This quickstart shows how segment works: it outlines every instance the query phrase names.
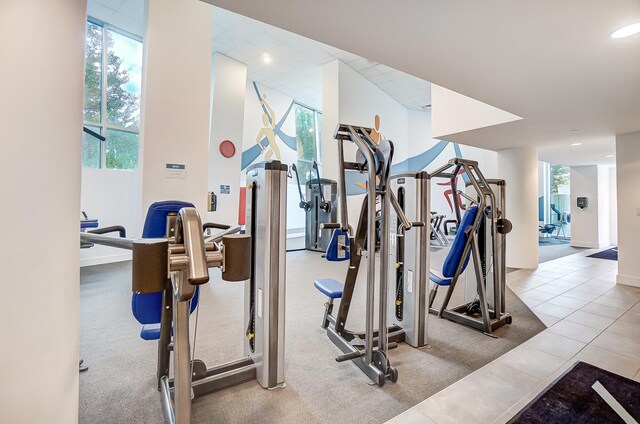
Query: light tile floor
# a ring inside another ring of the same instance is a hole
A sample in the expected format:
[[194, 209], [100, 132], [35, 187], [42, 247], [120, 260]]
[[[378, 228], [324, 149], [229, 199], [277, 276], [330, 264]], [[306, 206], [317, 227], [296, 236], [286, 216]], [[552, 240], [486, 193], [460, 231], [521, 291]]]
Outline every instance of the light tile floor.
[[598, 250], [588, 250], [576, 254], [541, 264], [537, 270], [519, 270], [508, 274], [508, 285], [548, 328], [523, 344], [389, 421], [393, 424], [410, 423], [442, 424], [471, 422], [480, 423], [505, 423], [539, 394], [544, 389], [577, 361], [583, 361], [640, 382], [640, 288], [616, 284], [617, 262], [586, 257]]

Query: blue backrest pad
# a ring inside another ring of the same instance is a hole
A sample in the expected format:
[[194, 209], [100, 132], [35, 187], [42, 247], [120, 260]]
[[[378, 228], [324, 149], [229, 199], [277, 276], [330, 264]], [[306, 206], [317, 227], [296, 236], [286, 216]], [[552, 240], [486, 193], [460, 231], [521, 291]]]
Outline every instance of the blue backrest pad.
[[[329, 261], [344, 261], [350, 259], [350, 254], [348, 249], [350, 242], [348, 233], [340, 229], [335, 229], [332, 234], [332, 236], [325, 253], [325, 258]], [[345, 241], [345, 245], [347, 248], [347, 250], [342, 250], [339, 245], [339, 236], [344, 236]]]
[[[463, 216], [462, 221], [459, 227], [460, 229], [457, 233], [450, 250], [444, 262], [442, 275], [447, 278], [453, 277], [460, 262], [468, 237], [467, 230], [473, 223], [478, 212], [478, 206], [470, 206], [465, 212]], [[465, 259], [463, 270], [466, 268], [470, 257], [471, 250], [469, 250]]]
[[192, 203], [173, 200], [163, 201], [153, 203], [149, 208], [145, 221], [142, 236], [144, 238], [161, 238], [166, 236], [166, 225], [167, 215], [170, 213], [177, 213], [181, 209], [185, 207], [195, 207]]
[[[193, 203], [173, 200], [156, 202], [149, 207], [144, 226], [142, 236], [144, 238], [161, 238], [166, 236], [166, 231], [167, 215], [170, 213], [177, 213], [181, 209], [185, 207], [194, 207]], [[142, 324], [151, 324], [160, 323], [162, 312], [162, 292], [155, 292], [157, 293], [141, 294], [133, 293], [131, 306], [134, 317]], [[196, 308], [199, 292], [199, 287], [196, 287], [196, 291], [192, 300], [191, 307], [191, 312]]]

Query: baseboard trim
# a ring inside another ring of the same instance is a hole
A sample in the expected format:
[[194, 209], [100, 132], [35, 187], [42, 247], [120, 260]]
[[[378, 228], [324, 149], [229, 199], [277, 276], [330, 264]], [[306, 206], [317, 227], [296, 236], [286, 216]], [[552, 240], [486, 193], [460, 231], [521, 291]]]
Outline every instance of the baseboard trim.
[[126, 252], [119, 254], [113, 255], [109, 255], [87, 258], [80, 259], [80, 267], [99, 265], [118, 262], [128, 261], [132, 259], [132, 252]]
[[636, 287], [640, 287], [640, 277], [631, 276], [618, 274], [617, 277], [617, 284], [627, 285]]
[[584, 242], [571, 240], [570, 245], [571, 247], [586, 248], [596, 249], [600, 248], [599, 244], [597, 243]]

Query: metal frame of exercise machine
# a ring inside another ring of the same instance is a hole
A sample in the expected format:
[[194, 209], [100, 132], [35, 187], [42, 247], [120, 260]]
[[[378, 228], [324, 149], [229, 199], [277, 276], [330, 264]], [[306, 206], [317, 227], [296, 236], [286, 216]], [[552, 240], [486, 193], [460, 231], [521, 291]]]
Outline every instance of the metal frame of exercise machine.
[[334, 223], [337, 219], [337, 185], [336, 181], [320, 177], [318, 164], [314, 160], [312, 166], [315, 172], [315, 178], [310, 178], [305, 185], [305, 194], [303, 194], [302, 187], [300, 181], [298, 170], [295, 164], [291, 164], [291, 174], [295, 173], [296, 181], [300, 198], [299, 207], [305, 211], [305, 249], [313, 251], [325, 252], [329, 243], [331, 236], [330, 232], [322, 228], [322, 224], [327, 223]]
[[[511, 224], [504, 216], [504, 190], [498, 203], [489, 181], [482, 174], [476, 161], [454, 158], [431, 174], [431, 178], [444, 178], [450, 181], [452, 192], [460, 194], [471, 204], [477, 205], [478, 210], [472, 224], [466, 228], [459, 228], [457, 236], [466, 231], [467, 237], [461, 257], [450, 283], [443, 302], [439, 309], [432, 308], [439, 285], [435, 284], [429, 296], [430, 313], [480, 330], [490, 335], [498, 328], [513, 321], [511, 315], [506, 312], [504, 304], [506, 272], [504, 257], [505, 253], [505, 236], [511, 229]], [[450, 300], [457, 282], [465, 267], [470, 253], [472, 258], [478, 299], [477, 308], [470, 302], [448, 309]], [[457, 189], [456, 179], [462, 169], [469, 179], [468, 188], [473, 190], [472, 196]], [[478, 237], [481, 231], [488, 237], [481, 243], [490, 249], [490, 257], [498, 259], [487, 263], [488, 253], [482, 254]], [[462, 221], [458, 196], [453, 196], [455, 213], [459, 226]], [[487, 293], [487, 285], [490, 281], [492, 288], [493, 305], [490, 306]], [[480, 317], [468, 313], [479, 308]], [[492, 274], [492, 278], [486, 277]]]
[[[339, 362], [350, 360], [355, 364], [378, 386], [383, 386], [386, 380], [397, 381], [399, 371], [392, 366], [388, 357], [388, 349], [396, 347], [397, 343], [405, 340], [406, 335], [402, 328], [395, 326], [387, 327], [389, 267], [389, 243], [387, 236], [390, 232], [389, 210], [393, 207], [400, 222], [399, 230], [403, 233], [414, 226], [424, 226], [424, 222], [410, 222], [400, 207], [392, 190], [388, 189], [390, 166], [393, 156], [393, 144], [387, 140], [382, 140], [378, 146], [370, 136], [371, 129], [363, 127], [339, 124], [334, 135], [338, 143], [340, 223], [324, 224], [324, 228], [337, 229], [348, 234], [349, 244], [342, 243], [341, 249], [349, 249], [349, 265], [343, 289], [340, 293], [341, 299], [337, 315], [333, 316], [333, 297], [326, 304], [322, 327], [326, 329], [328, 337], [344, 354], [335, 359]], [[362, 256], [367, 258], [366, 321], [364, 333], [346, 330], [346, 323]], [[366, 193], [355, 234], [349, 225], [347, 208], [346, 181], [345, 174], [348, 170], [367, 174]], [[381, 263], [380, 261], [378, 304], [378, 330], [374, 330], [374, 319], [376, 304], [376, 263], [375, 252], [376, 228], [376, 198], [380, 198], [381, 210], [381, 224], [383, 237], [379, 237]], [[351, 142], [358, 148], [355, 162], [345, 161], [344, 142]]]
[[[82, 233], [81, 241], [132, 250], [132, 291], [139, 293], [163, 292], [163, 310], [158, 348], [157, 378], [165, 416], [170, 424], [189, 424], [191, 420], [191, 396], [198, 396], [255, 379], [262, 387], [272, 389], [284, 386], [285, 250], [286, 166], [277, 161], [252, 165], [247, 170], [247, 183], [250, 193], [247, 205], [247, 219], [246, 234], [237, 235], [238, 227], [227, 230], [221, 234], [205, 238], [200, 218], [195, 208], [182, 208], [174, 219], [167, 222], [167, 239], [129, 239]], [[195, 294], [195, 286], [209, 282], [208, 267], [221, 268], [224, 281], [245, 281], [245, 323], [247, 330], [244, 340], [244, 358], [209, 368], [200, 360], [192, 360], [189, 333], [190, 302]], [[170, 377], [170, 359], [173, 358], [173, 378]]]
[[[429, 241], [433, 227], [411, 225], [412, 231], [405, 231], [405, 226], [393, 207], [389, 218], [391, 223], [397, 222], [397, 226], [390, 225], [389, 242], [395, 241], [395, 249], [390, 250], [389, 259], [394, 271], [389, 273], [389, 298], [393, 300], [388, 303], [388, 325], [400, 328], [404, 331], [404, 341], [414, 347], [428, 347], [428, 284], [428, 267], [430, 254]], [[407, 215], [405, 219], [424, 223], [429, 222], [430, 177], [425, 171], [400, 173], [392, 176], [389, 182], [390, 190], [396, 197], [399, 208]]]
[[[486, 225], [486, 219], [481, 224], [478, 239], [482, 266], [486, 271], [486, 291], [487, 299], [490, 309], [495, 309], [496, 302], [501, 302], [500, 310], [505, 311], [506, 303], [505, 299], [506, 283], [506, 234], [500, 230], [498, 231], [497, 238], [499, 249], [499, 253], [498, 257], [494, 257], [490, 244], [491, 239], [490, 234], [490, 227]], [[491, 188], [495, 196], [496, 205], [499, 212], [499, 229], [504, 221], [500, 221], [502, 217], [506, 216], [506, 181], [501, 179], [486, 179], [487, 182]], [[466, 300], [470, 302], [475, 300], [477, 296], [476, 280], [475, 273], [471, 272], [466, 272]], [[495, 294], [494, 272], [501, 273], [498, 277], [499, 291]], [[470, 181], [466, 186], [472, 188]], [[494, 262], [495, 268], [489, 265]]]

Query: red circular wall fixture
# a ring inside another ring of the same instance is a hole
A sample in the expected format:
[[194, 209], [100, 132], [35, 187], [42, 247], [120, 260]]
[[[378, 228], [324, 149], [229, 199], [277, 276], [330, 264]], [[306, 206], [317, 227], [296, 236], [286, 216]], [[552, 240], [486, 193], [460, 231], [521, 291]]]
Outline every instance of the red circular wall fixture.
[[221, 142], [219, 146], [219, 150], [223, 157], [228, 158], [232, 158], [235, 154], [236, 150], [235, 146], [232, 141], [228, 140], [225, 140]]

